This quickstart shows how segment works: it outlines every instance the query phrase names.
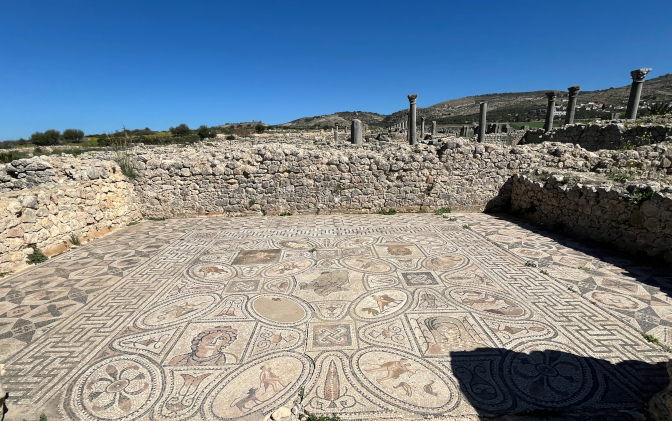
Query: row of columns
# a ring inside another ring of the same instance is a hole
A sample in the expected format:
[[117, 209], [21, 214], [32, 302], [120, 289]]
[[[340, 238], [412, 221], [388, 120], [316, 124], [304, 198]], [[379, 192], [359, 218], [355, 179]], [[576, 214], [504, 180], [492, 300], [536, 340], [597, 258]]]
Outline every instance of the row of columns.
[[[632, 83], [626, 114], [626, 119], [636, 119], [643, 83], [646, 76], [651, 70], [649, 67], [631, 71]], [[407, 122], [403, 121], [396, 124], [393, 128], [407, 129], [407, 138], [410, 145], [417, 145], [417, 123], [416, 118], [417, 94], [411, 94], [407, 97], [409, 101], [409, 113]], [[579, 85], [568, 87], [568, 107], [565, 119], [565, 124], [573, 124], [578, 94], [581, 88]], [[544, 129], [546, 133], [552, 130], [555, 111], [555, 101], [557, 97], [557, 91], [546, 92], [548, 100]], [[487, 115], [487, 102], [481, 102], [479, 119], [478, 142], [484, 142], [486, 133]], [[360, 120], [354, 119], [351, 126], [351, 140], [353, 144], [362, 144], [362, 124]], [[421, 139], [425, 138], [425, 117], [421, 117]], [[432, 137], [436, 137], [436, 121], [432, 121]], [[338, 140], [337, 129], [334, 140]]]

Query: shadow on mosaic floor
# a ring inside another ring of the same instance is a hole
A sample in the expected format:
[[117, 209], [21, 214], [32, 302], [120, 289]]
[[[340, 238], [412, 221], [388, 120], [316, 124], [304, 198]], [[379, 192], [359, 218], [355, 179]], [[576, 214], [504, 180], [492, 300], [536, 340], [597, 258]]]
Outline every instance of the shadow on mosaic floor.
[[[609, 419], [631, 419], [621, 410], [638, 410], [655, 394], [665, 388], [669, 382], [665, 363], [650, 364], [640, 361], [625, 361], [615, 364], [601, 359], [579, 356], [558, 350], [544, 349], [533, 349], [526, 353], [496, 348], [482, 348], [471, 351], [451, 352], [451, 367], [462, 394], [484, 419], [496, 416], [528, 413], [540, 417], [585, 419], [572, 414], [591, 414], [587, 419], [600, 419], [596, 414], [604, 414]], [[423, 392], [430, 395], [434, 392], [429, 384]]]

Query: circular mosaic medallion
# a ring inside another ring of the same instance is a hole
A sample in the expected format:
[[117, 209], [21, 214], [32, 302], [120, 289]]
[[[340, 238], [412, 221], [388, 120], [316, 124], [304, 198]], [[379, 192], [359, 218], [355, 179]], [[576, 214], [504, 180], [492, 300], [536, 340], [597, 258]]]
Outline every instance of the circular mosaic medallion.
[[297, 297], [289, 297], [281, 295], [264, 295], [250, 300], [248, 305], [252, 313], [265, 321], [273, 324], [290, 325], [297, 324], [305, 321], [310, 318], [312, 313], [307, 305], [298, 301]]
[[75, 381], [69, 390], [64, 405], [69, 419], [92, 419], [119, 420], [136, 419], [142, 417], [154, 404], [160, 396], [162, 380], [160, 371], [154, 364], [143, 358], [131, 355], [114, 357], [100, 362], [91, 367]]
[[364, 257], [357, 257], [355, 256], [342, 259], [341, 261], [344, 266], [357, 271], [365, 273], [377, 274], [388, 273], [392, 271], [394, 267], [380, 259]]
[[398, 289], [383, 289], [376, 291], [368, 292], [357, 299], [352, 306], [350, 312], [353, 318], [365, 321], [374, 321], [386, 319], [395, 315], [407, 307], [409, 301], [409, 297], [405, 291]]
[[530, 311], [523, 307], [517, 302], [505, 295], [473, 288], [458, 288], [452, 289], [445, 294], [459, 303], [476, 311], [491, 315], [496, 315], [509, 318], [520, 318], [528, 316]]
[[597, 387], [594, 370], [583, 358], [574, 355], [572, 350], [562, 344], [551, 342], [534, 342], [515, 348], [515, 352], [510, 352], [504, 362], [504, 368], [505, 380], [520, 397], [536, 406], [545, 407], [565, 407], [578, 405], [581, 401], [593, 397], [595, 387]]
[[273, 355], [256, 359], [223, 378], [206, 398], [203, 405], [207, 419], [230, 420], [247, 419], [246, 415], [250, 415], [254, 420], [252, 413], [270, 413], [284, 403], [291, 397], [295, 397], [300, 387], [305, 383], [308, 378], [312, 364], [306, 356], [286, 352], [283, 356]]
[[174, 299], [160, 304], [156, 306], [140, 318], [137, 323], [140, 328], [147, 328], [162, 327], [178, 323], [202, 315], [216, 306], [220, 299], [218, 295], [214, 294], [198, 294]]
[[304, 271], [313, 265], [313, 261], [306, 259], [297, 259], [279, 263], [272, 266], [264, 271], [264, 276], [272, 278], [284, 277], [294, 275]]
[[200, 282], [215, 283], [221, 283], [230, 279], [236, 275], [235, 269], [228, 265], [218, 262], [209, 262], [205, 263], [201, 263], [191, 266], [186, 270], [189, 277]]
[[588, 294], [589, 298], [604, 305], [613, 309], [635, 311], [645, 307], [643, 303], [621, 294], [619, 294], [603, 291], [593, 291]]
[[437, 367], [427, 361], [416, 358], [410, 354], [397, 350], [390, 350], [380, 351], [372, 349], [364, 349], [354, 354], [352, 358], [355, 375], [369, 392], [382, 400], [405, 410], [423, 413], [442, 413], [453, 409], [459, 402], [459, 390], [450, 377]]

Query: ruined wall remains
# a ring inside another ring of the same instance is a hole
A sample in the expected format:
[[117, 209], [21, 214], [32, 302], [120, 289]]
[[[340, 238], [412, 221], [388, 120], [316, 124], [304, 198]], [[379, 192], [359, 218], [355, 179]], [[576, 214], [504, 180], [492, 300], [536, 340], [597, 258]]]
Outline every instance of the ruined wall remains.
[[[126, 179], [115, 162], [112, 151], [93, 152], [77, 157], [52, 155], [18, 160], [0, 167], [0, 272], [21, 266], [34, 246], [54, 253], [66, 247], [71, 234], [81, 237], [94, 236], [144, 216], [160, 218], [206, 215], [355, 212], [372, 213], [389, 207], [402, 211], [432, 210], [443, 207], [469, 211], [505, 211], [514, 202], [518, 208], [525, 207], [519, 196], [528, 190], [512, 190], [516, 173], [574, 171], [592, 174], [607, 173], [632, 180], [643, 179], [669, 185], [672, 172], [672, 144], [666, 143], [629, 150], [591, 152], [575, 145], [560, 143], [510, 146], [475, 142], [461, 138], [445, 138], [417, 146], [372, 140], [359, 147], [347, 144], [323, 145], [320, 136], [300, 140], [296, 143], [229, 144], [218, 142], [206, 142], [188, 146], [135, 147], [129, 153], [138, 173], [135, 180]], [[545, 186], [527, 201], [544, 200], [546, 190]], [[546, 218], [545, 210], [536, 217]]]
[[544, 142], [556, 142], [576, 144], [590, 151], [597, 151], [601, 149], [618, 150], [626, 148], [631, 148], [641, 145], [646, 145], [663, 142], [667, 136], [672, 135], [672, 125], [662, 123], [637, 125], [625, 122], [614, 122], [594, 123], [589, 125], [579, 124], [567, 125], [547, 133], [542, 130], [534, 130], [528, 131], [519, 144], [536, 144]]
[[593, 174], [587, 177], [583, 173], [562, 172], [551, 175], [545, 174], [541, 176], [516, 174], [513, 178], [511, 211], [521, 213], [534, 221], [565, 230], [580, 237], [611, 245], [630, 253], [642, 253], [652, 257], [664, 258], [672, 263], [672, 187], [655, 182], [621, 184]]
[[71, 234], [83, 240], [101, 235], [142, 217], [134, 201], [133, 186], [124, 176], [114, 161], [68, 157], [36, 157], [0, 165], [0, 273], [13, 271], [25, 266], [26, 258], [37, 246], [49, 256], [69, 248]]

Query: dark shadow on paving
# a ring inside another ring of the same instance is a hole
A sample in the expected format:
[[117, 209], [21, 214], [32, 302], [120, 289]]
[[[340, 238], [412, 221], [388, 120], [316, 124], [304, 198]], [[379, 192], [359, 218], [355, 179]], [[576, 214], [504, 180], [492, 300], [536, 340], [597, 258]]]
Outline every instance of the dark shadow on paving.
[[625, 361], [615, 364], [598, 358], [584, 357], [557, 350], [542, 349], [524, 353], [498, 348], [483, 348], [472, 351], [451, 352], [451, 368], [464, 398], [472, 405], [483, 419], [508, 415], [518, 415], [544, 419], [613, 419], [622, 420], [631, 419], [628, 410], [641, 410], [644, 404], [656, 393], [664, 389], [669, 382], [665, 363], [650, 364], [642, 361]]

